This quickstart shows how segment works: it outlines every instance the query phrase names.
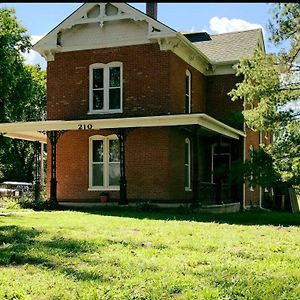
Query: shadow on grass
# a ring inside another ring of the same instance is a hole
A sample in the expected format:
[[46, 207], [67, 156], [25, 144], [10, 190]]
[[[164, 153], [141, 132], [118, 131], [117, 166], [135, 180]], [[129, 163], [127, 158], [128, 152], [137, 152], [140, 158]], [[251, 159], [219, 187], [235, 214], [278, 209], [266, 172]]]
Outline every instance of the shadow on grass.
[[147, 211], [137, 207], [128, 207], [117, 206], [113, 207], [99, 207], [89, 208], [77, 207], [59, 208], [62, 210], [69, 210], [92, 214], [107, 216], [123, 217], [141, 219], [164, 220], [190, 221], [201, 222], [208, 222], [223, 223], [241, 225], [262, 225], [285, 226], [283, 227], [292, 226], [300, 226], [300, 213], [294, 213], [259, 210], [253, 210], [242, 212], [217, 214], [207, 213], [197, 213], [185, 208], [152, 208], [151, 210]]
[[78, 255], [87, 252], [96, 251], [96, 246], [92, 243], [85, 241], [81, 241], [69, 239], [65, 239], [60, 237], [53, 240], [39, 241], [38, 238], [43, 232], [36, 230], [35, 228], [27, 229], [17, 226], [0, 226], [0, 245], [1, 249], [0, 262], [0, 266], [13, 266], [30, 265], [47, 268], [49, 269], [71, 277], [77, 280], [85, 281], [96, 280], [103, 280], [102, 276], [91, 272], [81, 270], [77, 270], [73, 267], [68, 265], [64, 265], [64, 261], [68, 259], [73, 255]]

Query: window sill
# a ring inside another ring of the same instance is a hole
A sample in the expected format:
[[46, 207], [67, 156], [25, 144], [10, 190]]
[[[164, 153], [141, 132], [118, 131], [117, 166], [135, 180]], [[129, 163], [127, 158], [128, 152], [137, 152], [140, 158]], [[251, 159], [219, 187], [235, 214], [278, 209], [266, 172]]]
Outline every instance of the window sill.
[[98, 192], [99, 190], [99, 192], [104, 191], [120, 191], [120, 188], [118, 187], [101, 187], [97, 188], [95, 187], [92, 187], [88, 188], [88, 191], [94, 191]]
[[120, 108], [119, 110], [115, 110], [101, 111], [88, 111], [87, 114], [90, 115], [109, 114], [119, 113], [123, 113], [123, 112]]

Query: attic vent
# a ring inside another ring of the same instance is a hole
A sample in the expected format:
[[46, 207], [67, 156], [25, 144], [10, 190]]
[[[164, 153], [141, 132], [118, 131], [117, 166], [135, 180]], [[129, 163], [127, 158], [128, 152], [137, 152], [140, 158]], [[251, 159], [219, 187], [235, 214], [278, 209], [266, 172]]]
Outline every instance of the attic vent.
[[111, 16], [119, 14], [118, 13], [118, 9], [114, 6], [108, 3], [105, 8], [105, 13], [107, 16]]
[[100, 7], [99, 5], [95, 5], [94, 7], [90, 9], [87, 13], [87, 17], [90, 18], [94, 18], [99, 16], [100, 12]]
[[62, 46], [61, 40], [61, 36], [62, 34], [60, 30], [57, 34], [57, 46]]

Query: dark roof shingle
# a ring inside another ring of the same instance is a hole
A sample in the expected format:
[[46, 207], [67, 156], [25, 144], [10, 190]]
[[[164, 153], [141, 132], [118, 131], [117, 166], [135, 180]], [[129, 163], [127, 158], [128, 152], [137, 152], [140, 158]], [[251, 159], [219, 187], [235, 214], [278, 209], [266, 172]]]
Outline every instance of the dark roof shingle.
[[210, 41], [194, 42], [193, 44], [202, 52], [214, 63], [224, 63], [228, 62], [237, 61], [243, 57], [252, 55], [254, 50], [258, 46], [258, 42], [262, 33], [261, 29], [254, 29], [252, 30], [226, 33], [222, 34], [214, 35], [210, 35], [211, 39]]

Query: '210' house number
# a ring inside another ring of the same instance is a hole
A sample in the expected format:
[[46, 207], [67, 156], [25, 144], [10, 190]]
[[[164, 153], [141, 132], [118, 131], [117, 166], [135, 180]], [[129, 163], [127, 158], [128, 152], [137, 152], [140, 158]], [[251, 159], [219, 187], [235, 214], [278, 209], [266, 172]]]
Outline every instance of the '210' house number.
[[78, 124], [78, 130], [88, 130], [93, 128], [93, 125], [91, 124]]

